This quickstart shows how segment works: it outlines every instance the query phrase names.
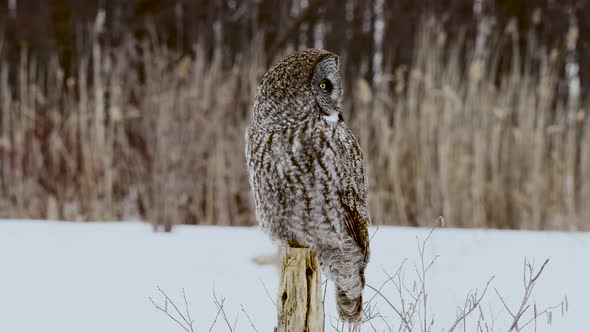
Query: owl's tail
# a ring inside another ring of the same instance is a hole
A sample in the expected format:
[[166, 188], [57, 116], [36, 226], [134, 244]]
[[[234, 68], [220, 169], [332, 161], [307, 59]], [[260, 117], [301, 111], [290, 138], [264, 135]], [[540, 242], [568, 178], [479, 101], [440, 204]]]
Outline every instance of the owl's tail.
[[351, 323], [356, 322], [360, 322], [362, 314], [362, 306], [363, 304], [362, 293], [358, 296], [354, 298], [349, 298], [346, 293], [336, 284], [336, 292], [337, 306], [340, 318], [343, 320]]

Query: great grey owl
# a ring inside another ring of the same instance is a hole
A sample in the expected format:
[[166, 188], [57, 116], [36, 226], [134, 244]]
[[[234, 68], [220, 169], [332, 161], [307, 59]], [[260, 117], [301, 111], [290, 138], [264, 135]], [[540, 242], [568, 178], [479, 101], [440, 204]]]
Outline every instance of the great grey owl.
[[340, 105], [342, 94], [342, 84], [339, 72], [339, 57], [327, 51], [311, 49], [295, 53], [287, 57], [270, 69], [264, 76], [256, 92], [252, 122], [246, 133], [246, 157], [248, 165], [250, 183], [254, 196], [257, 220], [261, 227], [272, 239], [294, 246], [310, 247], [316, 251], [323, 271], [331, 277], [335, 284], [338, 309], [341, 319], [351, 322], [359, 322], [362, 311], [362, 293], [365, 283], [364, 271], [369, 259], [369, 240], [367, 226], [370, 222], [368, 207], [368, 182], [361, 152], [359, 145], [343, 121]]

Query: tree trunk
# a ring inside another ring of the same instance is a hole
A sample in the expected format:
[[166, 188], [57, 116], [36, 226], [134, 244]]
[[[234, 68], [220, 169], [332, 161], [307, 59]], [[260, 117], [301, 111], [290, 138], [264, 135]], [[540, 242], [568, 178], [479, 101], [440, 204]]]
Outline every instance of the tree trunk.
[[324, 332], [324, 320], [321, 281], [321, 273], [316, 253], [308, 248], [298, 248], [287, 246], [285, 256], [281, 268], [281, 274], [278, 305], [278, 332]]

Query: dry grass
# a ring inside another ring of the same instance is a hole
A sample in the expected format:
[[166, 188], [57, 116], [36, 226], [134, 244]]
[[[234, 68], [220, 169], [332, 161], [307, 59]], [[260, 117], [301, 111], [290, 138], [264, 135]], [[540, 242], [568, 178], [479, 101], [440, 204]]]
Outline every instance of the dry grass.
[[[0, 61], [0, 217], [81, 220], [112, 220], [142, 216], [170, 228], [173, 223], [246, 225], [255, 224], [244, 159], [243, 138], [257, 84], [264, 71], [264, 54], [251, 50], [230, 67], [224, 62], [221, 50], [208, 62], [200, 46], [195, 47], [194, 56], [183, 56], [166, 48], [154, 37], [139, 42], [130, 39], [114, 49], [99, 44], [100, 28], [96, 28], [88, 43], [88, 53], [80, 59], [76, 78], [65, 77], [56, 60], [42, 67], [24, 50], [18, 67]], [[427, 23], [418, 41], [414, 63], [410, 67], [397, 69], [373, 90], [364, 80], [355, 81], [356, 93], [346, 92], [345, 118], [359, 138], [369, 165], [371, 213], [376, 224], [423, 225], [443, 214], [449, 226], [542, 229], [588, 229], [589, 207], [583, 202], [590, 202], [590, 120], [587, 103], [574, 110], [568, 109], [568, 101], [557, 94], [563, 65], [562, 57], [541, 53], [537, 66], [527, 66], [527, 56], [515, 56], [516, 61], [524, 61], [523, 70], [515, 70], [499, 79], [493, 74], [498, 61], [492, 57], [473, 61], [469, 69], [463, 68], [465, 44], [459, 39], [450, 46], [434, 23]]]
[[371, 211], [376, 222], [384, 224], [425, 225], [441, 214], [450, 222], [450, 226], [539, 229], [587, 229], [590, 225], [581, 223], [590, 216], [583, 202], [590, 202], [590, 120], [587, 103], [569, 116], [566, 101], [558, 99], [559, 74], [563, 65], [558, 59], [542, 53], [537, 72], [527, 63], [522, 71], [514, 70], [495, 84], [494, 66], [498, 61], [492, 58], [482, 61], [473, 60], [470, 68], [466, 69], [461, 66], [461, 42], [446, 47], [435, 23], [430, 23], [420, 36], [415, 61], [406, 75], [398, 73], [372, 92], [367, 88], [358, 89], [366, 92], [353, 101], [355, 110], [348, 118], [359, 137], [369, 163]]

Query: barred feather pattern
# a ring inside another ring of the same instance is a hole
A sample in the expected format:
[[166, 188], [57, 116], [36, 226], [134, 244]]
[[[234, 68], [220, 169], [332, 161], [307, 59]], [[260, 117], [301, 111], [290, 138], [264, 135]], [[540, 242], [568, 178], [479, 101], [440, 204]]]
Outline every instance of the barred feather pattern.
[[[367, 226], [370, 222], [368, 210], [368, 183], [360, 146], [344, 123], [338, 107], [341, 91], [336, 56], [326, 51], [308, 50], [291, 55], [267, 72], [256, 94], [252, 124], [246, 131], [246, 154], [250, 184], [253, 192], [257, 219], [262, 229], [275, 241], [313, 248], [317, 252], [323, 271], [329, 275], [336, 285], [336, 295], [339, 314], [344, 321], [359, 322], [362, 312], [362, 292], [365, 284], [364, 271], [369, 259], [369, 242]], [[316, 90], [318, 81], [325, 81], [327, 77], [330, 81], [331, 91]]]

